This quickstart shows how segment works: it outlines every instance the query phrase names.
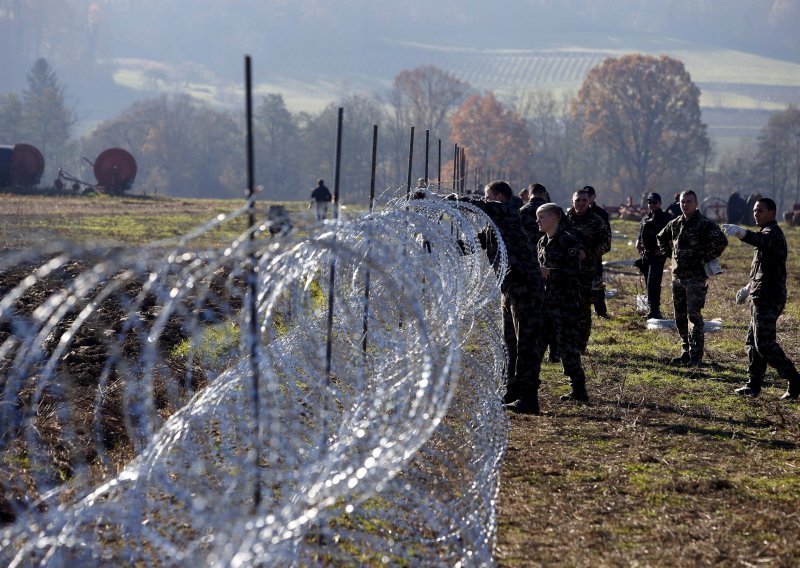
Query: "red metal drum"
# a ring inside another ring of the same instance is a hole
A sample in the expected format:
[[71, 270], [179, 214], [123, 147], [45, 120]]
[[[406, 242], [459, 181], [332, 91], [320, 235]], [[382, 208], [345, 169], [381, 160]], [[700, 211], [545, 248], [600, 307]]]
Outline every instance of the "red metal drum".
[[136, 162], [132, 155], [124, 149], [118, 148], [111, 148], [103, 151], [97, 158], [94, 163], [93, 169], [98, 186], [102, 186], [107, 193], [121, 193], [131, 188], [137, 172], [137, 167]]
[[29, 144], [22, 143], [14, 145], [11, 162], [10, 181], [10, 186], [35, 186], [40, 182], [45, 168], [45, 160], [41, 153], [35, 146]]

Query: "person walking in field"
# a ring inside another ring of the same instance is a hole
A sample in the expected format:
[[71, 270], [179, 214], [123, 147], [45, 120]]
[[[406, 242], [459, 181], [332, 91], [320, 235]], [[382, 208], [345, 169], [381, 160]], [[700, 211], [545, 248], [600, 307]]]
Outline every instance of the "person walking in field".
[[329, 205], [333, 197], [329, 189], [325, 185], [323, 179], [317, 180], [317, 186], [312, 191], [311, 196], [311, 200], [315, 202], [316, 210], [316, 218], [318, 222], [324, 221], [326, 219]]
[[661, 196], [657, 193], [649, 193], [647, 197], [649, 212], [641, 221], [639, 235], [636, 241], [636, 246], [641, 258], [638, 265], [645, 277], [649, 310], [646, 319], [663, 319], [661, 312], [661, 286], [664, 266], [666, 259], [658, 247], [657, 236], [672, 218], [661, 208]]
[[540, 361], [548, 345], [557, 349], [565, 374], [569, 379], [571, 389], [570, 393], [561, 397], [561, 401], [588, 401], [586, 386], [586, 377], [581, 360], [581, 351], [579, 347], [579, 305], [581, 301], [578, 282], [581, 274], [581, 246], [577, 239], [567, 231], [561, 221], [562, 209], [553, 203], [547, 203], [538, 208], [536, 214], [540, 231], [544, 234], [537, 246], [537, 254], [545, 289], [542, 310], [542, 322], [540, 327], [539, 356]]
[[776, 220], [777, 206], [771, 198], [759, 198], [753, 208], [754, 218], [760, 229], [757, 233], [732, 224], [723, 224], [722, 228], [728, 236], [734, 236], [755, 248], [750, 272], [748, 285], [737, 292], [736, 303], [743, 303], [749, 299], [751, 316], [746, 342], [748, 357], [748, 383], [734, 391], [739, 395], [755, 397], [759, 396], [768, 364], [776, 369], [781, 378], [788, 381], [788, 387], [781, 399], [797, 399], [800, 395], [800, 373], [776, 341], [776, 321], [783, 311], [787, 300], [786, 265], [788, 250], [786, 239]]
[[676, 325], [682, 342], [682, 351], [680, 356], [673, 359], [672, 363], [678, 365], [698, 366], [701, 362], [704, 352], [704, 322], [701, 311], [704, 306], [708, 287], [706, 265], [721, 255], [729, 242], [717, 224], [702, 215], [698, 209], [697, 197], [694, 191], [686, 190], [680, 194], [681, 215], [669, 222], [657, 236], [658, 246], [664, 257], [673, 257], [672, 282], [673, 301]]

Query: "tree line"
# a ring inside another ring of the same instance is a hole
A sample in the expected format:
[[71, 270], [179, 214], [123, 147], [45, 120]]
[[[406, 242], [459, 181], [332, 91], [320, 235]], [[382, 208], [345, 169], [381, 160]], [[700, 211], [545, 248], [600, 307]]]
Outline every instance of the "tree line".
[[[434, 183], [452, 184], [454, 143], [466, 150], [466, 189], [476, 189], [491, 178], [504, 177], [520, 188], [537, 181], [545, 184], [556, 199], [564, 202], [575, 188], [589, 183], [601, 190], [605, 204], [619, 203], [629, 197], [638, 202], [649, 190], [669, 194], [686, 187], [721, 195], [759, 191], [781, 199], [800, 197], [800, 113], [794, 106], [773, 116], [755, 147], [723, 159], [718, 172], [709, 172], [712, 147], [701, 118], [698, 89], [680, 61], [664, 56], [629, 55], [608, 59], [589, 72], [577, 94], [557, 96], [548, 91], [520, 91], [501, 99], [492, 92], [479, 92], [453, 74], [430, 65], [400, 72], [386, 93], [352, 94], [315, 113], [290, 111], [281, 95], [269, 93], [256, 101], [254, 115], [257, 178], [269, 199], [306, 199], [315, 179], [332, 178], [337, 107], [345, 107], [341, 193], [347, 201], [363, 201], [369, 190], [373, 123], [379, 125], [377, 180], [379, 188], [396, 188], [406, 181], [411, 127], [415, 127], [413, 178], [424, 177], [424, 131], [430, 131], [429, 178]], [[48, 62], [40, 58], [29, 72], [27, 90], [0, 95], [0, 128], [9, 143], [26, 141], [40, 147], [49, 165], [45, 180], [50, 180], [59, 166], [71, 171], [84, 156], [91, 160], [107, 147], [124, 147], [136, 157], [140, 171], [135, 187], [140, 192], [163, 195], [225, 198], [240, 197], [244, 194], [244, 120], [241, 113], [217, 108], [185, 95], [167, 95], [140, 101], [79, 139], [72, 137], [76, 114], [66, 105], [64, 89]]]

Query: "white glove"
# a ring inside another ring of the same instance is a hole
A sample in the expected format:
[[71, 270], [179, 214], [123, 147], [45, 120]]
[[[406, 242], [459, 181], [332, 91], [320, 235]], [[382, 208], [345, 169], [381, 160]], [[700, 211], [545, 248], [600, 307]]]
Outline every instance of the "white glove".
[[749, 285], [740, 289], [736, 294], [736, 305], [740, 305], [744, 304], [747, 299], [750, 295]]
[[722, 224], [721, 227], [724, 233], [728, 236], [734, 236], [737, 238], [741, 239], [747, 234], [747, 230], [743, 228], [733, 224]]

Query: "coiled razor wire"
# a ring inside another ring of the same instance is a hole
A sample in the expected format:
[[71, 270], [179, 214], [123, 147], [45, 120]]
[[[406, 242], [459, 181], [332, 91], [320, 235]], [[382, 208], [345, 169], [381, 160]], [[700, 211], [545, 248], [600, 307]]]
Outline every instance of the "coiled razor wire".
[[[380, 212], [336, 224], [326, 224], [308, 238], [250, 239], [248, 233], [222, 249], [195, 251], [190, 239], [243, 214], [246, 208], [218, 218], [179, 240], [142, 249], [53, 246], [0, 256], [0, 455], [4, 472], [0, 509], [6, 526], [2, 530], [0, 560], [10, 566], [140, 565], [144, 566], [362, 564], [491, 565], [499, 464], [505, 448], [507, 424], [498, 395], [504, 378], [505, 355], [497, 315], [499, 280], [507, 262], [504, 246], [492, 267], [477, 242], [478, 231], [497, 229], [478, 208], [430, 194], [423, 200], [394, 199]], [[258, 337], [247, 337], [249, 304], [247, 277], [255, 272], [258, 279], [256, 305]], [[250, 354], [257, 355], [258, 393], [252, 388]], [[331, 281], [334, 301], [331, 334], [327, 328]]]

